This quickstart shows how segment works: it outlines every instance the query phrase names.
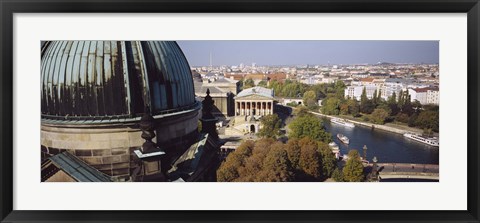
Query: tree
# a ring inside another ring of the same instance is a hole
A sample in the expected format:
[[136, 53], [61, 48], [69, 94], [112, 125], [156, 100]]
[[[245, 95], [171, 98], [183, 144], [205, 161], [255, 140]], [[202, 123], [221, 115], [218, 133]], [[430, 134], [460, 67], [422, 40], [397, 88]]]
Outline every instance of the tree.
[[280, 129], [281, 127], [282, 122], [280, 118], [279, 118], [277, 114], [271, 114], [269, 115], [263, 116], [261, 120], [262, 128], [258, 131], [257, 135], [261, 137], [270, 138], [276, 138], [276, 137], [281, 135]]
[[347, 182], [360, 182], [364, 180], [364, 170], [363, 165], [361, 161], [360, 156], [357, 150], [350, 150], [348, 153], [348, 159], [345, 166], [344, 167], [342, 173], [343, 171], [344, 180]]
[[312, 115], [306, 107], [302, 105], [298, 106], [294, 111], [294, 115], [299, 117], [308, 116], [312, 116]]
[[418, 100], [414, 100], [411, 105], [413, 109], [416, 113], [419, 113], [422, 109], [422, 105]]
[[260, 81], [257, 85], [257, 86], [266, 87], [267, 87], [267, 82], [264, 80]]
[[373, 94], [372, 101], [372, 103], [375, 105], [373, 106], [377, 106], [378, 103], [377, 98], [377, 92], [376, 88]]
[[308, 107], [309, 108], [314, 108], [316, 106], [317, 98], [317, 97], [314, 91], [310, 90], [311, 91], [306, 91], [303, 95], [303, 101], [304, 105]]
[[343, 99], [344, 97], [344, 91], [346, 87], [346, 86], [343, 81], [339, 80], [337, 81], [336, 81], [334, 86], [335, 92], [335, 96], [340, 99]]
[[333, 172], [332, 174], [332, 178], [337, 182], [343, 182], [344, 180], [343, 173], [340, 169], [336, 168]]
[[292, 138], [300, 139], [304, 137], [310, 137], [310, 138], [318, 141], [322, 141], [327, 143], [331, 142], [331, 137], [330, 133], [326, 132], [323, 127], [323, 124], [321, 120], [314, 116], [310, 116], [306, 116], [298, 117], [293, 120], [288, 126], [291, 131], [288, 135]]
[[394, 91], [390, 97], [388, 97], [387, 103], [390, 104], [397, 104], [397, 97], [395, 92]]
[[339, 107], [340, 113], [341, 115], [345, 115], [349, 114], [349, 107], [348, 103], [344, 102], [346, 103], [341, 103]]
[[266, 182], [282, 182], [291, 181], [293, 178], [293, 174], [290, 162], [286, 151], [283, 147], [283, 143], [277, 142], [271, 146], [272, 147], [269, 152], [266, 156], [263, 163], [263, 168], [258, 174], [257, 181]]
[[289, 139], [287, 143], [286, 144], [286, 149], [288, 157], [291, 163], [292, 168], [296, 169], [300, 169], [299, 163], [301, 151], [298, 140], [296, 139]]
[[324, 179], [325, 179], [331, 176], [336, 167], [337, 161], [328, 144], [322, 142], [318, 142], [318, 151], [320, 155], [321, 159], [322, 169], [322, 175]]
[[236, 151], [231, 153], [221, 165], [217, 171], [217, 181], [222, 182], [229, 182], [237, 180], [240, 176], [239, 170], [245, 165], [245, 159], [252, 154], [252, 150], [254, 146], [254, 141], [244, 141], [236, 150]]
[[405, 95], [403, 91], [404, 90], [400, 90], [400, 92], [398, 98], [397, 104], [399, 108], [402, 108], [405, 102]]
[[438, 132], [439, 130], [439, 113], [434, 111], [422, 111], [418, 116], [414, 122], [415, 126], [419, 127], [423, 129], [430, 129], [434, 131], [434, 132]]
[[378, 109], [382, 109], [386, 111], [390, 117], [391, 114], [392, 116], [392, 111], [390, 106], [386, 103], [383, 100], [382, 102], [378, 104], [376, 108]]
[[327, 97], [324, 101], [324, 105], [321, 107], [322, 111], [322, 113], [329, 115], [338, 115], [340, 112], [340, 106], [341, 102], [340, 99], [333, 97]]
[[352, 115], [353, 117], [357, 117], [359, 115], [360, 109], [358, 102], [354, 99], [348, 99], [346, 102], [346, 103], [348, 106], [348, 113]]
[[389, 113], [386, 110], [382, 109], [376, 109], [372, 112], [371, 116], [370, 120], [371, 120], [376, 124], [384, 124], [386, 119], [389, 117]]
[[409, 115], [413, 114], [414, 111], [411, 100], [411, 96], [407, 93], [409, 92], [407, 91], [404, 92], [404, 97], [403, 106], [401, 108], [402, 113]]
[[302, 180], [311, 181], [321, 178], [321, 158], [317, 150], [317, 143], [309, 137], [305, 137], [298, 142], [301, 148], [299, 163], [300, 168], [303, 174], [300, 174], [298, 177], [302, 179]]
[[360, 106], [363, 107], [366, 103], [368, 100], [367, 94], [366, 91], [366, 87], [364, 87], [362, 91], [360, 103]]
[[404, 123], [408, 123], [409, 119], [409, 116], [408, 115], [403, 113], [399, 113], [399, 115], [398, 113], [395, 119], [396, 121]]
[[372, 113], [375, 107], [375, 106], [372, 101], [373, 100], [369, 100], [366, 93], [366, 87], [364, 87], [362, 91], [362, 93], [360, 103], [360, 110], [362, 113], [366, 113], [368, 114]]
[[387, 103], [390, 108], [391, 112], [389, 113], [392, 115], [397, 115], [400, 110], [397, 103], [397, 97], [395, 92], [393, 92], [391, 96], [388, 98]]
[[250, 79], [245, 80], [243, 84], [243, 89], [246, 89], [251, 88], [255, 86], [253, 79], [249, 78]]

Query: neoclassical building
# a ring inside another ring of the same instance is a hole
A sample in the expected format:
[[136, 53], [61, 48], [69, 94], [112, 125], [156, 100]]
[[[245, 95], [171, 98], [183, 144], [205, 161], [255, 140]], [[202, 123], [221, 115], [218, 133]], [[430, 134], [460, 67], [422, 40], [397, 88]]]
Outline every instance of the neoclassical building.
[[262, 116], [266, 115], [273, 114], [274, 110], [274, 94], [273, 90], [261, 87], [252, 87], [254, 88], [249, 88], [242, 91], [235, 97], [235, 106], [236, 116]]
[[274, 112], [274, 90], [256, 86], [258, 87], [249, 88], [242, 91], [235, 97], [235, 125], [237, 130], [244, 132], [257, 133], [260, 127], [258, 120], [263, 116], [273, 114]]

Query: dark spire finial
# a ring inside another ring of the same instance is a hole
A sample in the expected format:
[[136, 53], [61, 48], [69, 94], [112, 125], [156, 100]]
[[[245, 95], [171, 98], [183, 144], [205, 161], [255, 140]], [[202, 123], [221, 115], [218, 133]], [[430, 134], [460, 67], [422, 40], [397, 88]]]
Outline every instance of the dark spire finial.
[[207, 87], [207, 92], [206, 90], [207, 95], [206, 96], [202, 102], [202, 114], [203, 112], [202, 118], [206, 119], [210, 119], [214, 118], [214, 117], [211, 112], [213, 109], [214, 102], [211, 96], [210, 97], [210, 92], [208, 88]]

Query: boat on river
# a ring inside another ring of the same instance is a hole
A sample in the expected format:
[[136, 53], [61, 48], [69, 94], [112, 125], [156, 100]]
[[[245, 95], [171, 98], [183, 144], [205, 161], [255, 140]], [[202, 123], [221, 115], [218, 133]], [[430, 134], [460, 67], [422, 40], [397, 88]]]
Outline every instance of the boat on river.
[[337, 137], [342, 143], [343, 141], [343, 143], [348, 145], [349, 143], [349, 138], [344, 135], [339, 133], [338, 135], [337, 133]]
[[355, 127], [353, 123], [348, 122], [344, 119], [334, 118], [333, 117], [330, 121], [333, 123], [347, 127], [353, 128], [354, 127]]
[[439, 143], [438, 138], [434, 137], [425, 137], [418, 134], [410, 133], [406, 133], [405, 132], [404, 137], [423, 143], [432, 146], [439, 147]]
[[328, 144], [331, 149], [334, 150], [339, 150], [339, 146], [334, 142], [331, 142]]

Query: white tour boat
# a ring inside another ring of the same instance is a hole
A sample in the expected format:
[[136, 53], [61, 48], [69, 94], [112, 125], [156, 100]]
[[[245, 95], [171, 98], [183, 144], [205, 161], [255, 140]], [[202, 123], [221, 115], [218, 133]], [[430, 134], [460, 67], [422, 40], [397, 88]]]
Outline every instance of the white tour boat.
[[342, 142], [346, 144], [349, 144], [349, 138], [344, 135], [339, 133], [338, 135], [337, 133], [337, 138]]
[[438, 138], [432, 137], [434, 138], [427, 138], [417, 134], [410, 133], [406, 133], [405, 132], [404, 137], [420, 142], [421, 142], [428, 145], [433, 146], [439, 147], [439, 143]]
[[332, 118], [330, 121], [333, 123], [344, 126], [353, 128], [354, 127], [355, 127], [353, 123], [347, 122], [346, 120], [337, 118]]

